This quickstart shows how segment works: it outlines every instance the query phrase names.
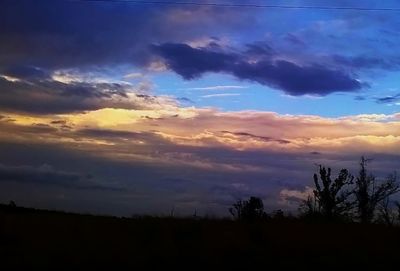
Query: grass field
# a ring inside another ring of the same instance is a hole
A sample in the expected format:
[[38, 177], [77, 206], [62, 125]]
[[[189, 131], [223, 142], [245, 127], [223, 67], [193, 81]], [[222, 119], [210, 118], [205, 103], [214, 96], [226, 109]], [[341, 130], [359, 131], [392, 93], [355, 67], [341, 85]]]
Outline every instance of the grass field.
[[189, 270], [211, 268], [248, 270], [257, 267], [265, 270], [280, 267], [290, 267], [295, 268], [306, 267], [323, 269], [328, 267], [343, 268], [380, 268], [396, 266], [399, 262], [400, 242], [400, 229], [377, 225], [312, 223], [296, 220], [289, 220], [253, 223], [243, 223], [227, 220], [204, 219], [162, 218], [124, 218], [84, 215], [31, 209], [1, 205], [0, 210], [0, 244], [1, 266], [8, 268], [2, 270], [35, 268], [61, 270], [81, 268], [146, 270], [155, 268], [159, 270], [169, 267]]

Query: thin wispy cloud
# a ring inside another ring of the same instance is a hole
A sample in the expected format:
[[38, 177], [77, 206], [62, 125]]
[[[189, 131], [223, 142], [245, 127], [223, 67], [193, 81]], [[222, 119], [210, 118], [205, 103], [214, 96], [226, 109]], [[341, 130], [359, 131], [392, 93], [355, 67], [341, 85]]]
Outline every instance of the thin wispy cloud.
[[141, 73], [131, 73], [124, 75], [123, 78], [126, 79], [140, 79], [144, 77], [145, 76]]
[[393, 95], [382, 97], [376, 98], [376, 102], [379, 104], [398, 104], [400, 101], [400, 94], [395, 94], [397, 95]]
[[188, 90], [202, 90], [206, 91], [211, 90], [209, 91], [217, 90], [221, 90], [238, 89], [244, 89], [248, 88], [247, 86], [229, 85], [218, 85], [220, 86], [216, 86], [200, 87], [188, 88]]
[[241, 94], [239, 93], [220, 93], [216, 94], [212, 94], [200, 96], [203, 98], [208, 98], [223, 97], [241, 96]]

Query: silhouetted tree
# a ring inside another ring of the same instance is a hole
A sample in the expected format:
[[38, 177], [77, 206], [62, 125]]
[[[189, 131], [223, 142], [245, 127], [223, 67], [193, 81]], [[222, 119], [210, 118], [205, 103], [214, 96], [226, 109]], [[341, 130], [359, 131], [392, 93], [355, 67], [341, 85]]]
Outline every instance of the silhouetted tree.
[[318, 208], [316, 200], [314, 196], [308, 196], [306, 200], [302, 201], [299, 207], [300, 216], [304, 218], [309, 218], [313, 219], [321, 217], [321, 214], [319, 208]]
[[332, 180], [331, 177], [331, 169], [320, 166], [319, 173], [319, 179], [317, 174], [314, 174], [314, 181], [315, 189], [313, 190], [314, 198], [314, 202], [311, 197], [302, 205], [308, 208], [308, 212], [319, 212], [324, 218], [330, 219], [334, 217], [338, 217], [347, 213], [351, 209], [352, 205], [347, 199], [351, 195], [351, 191], [345, 190], [345, 186], [352, 184], [354, 177], [349, 173], [347, 169], [342, 169], [336, 179]]
[[273, 211], [272, 214], [272, 218], [276, 220], [281, 220], [285, 219], [285, 213], [280, 209]]
[[229, 211], [233, 217], [234, 217], [238, 220], [249, 221], [253, 221], [262, 219], [266, 217], [267, 216], [265, 212], [264, 213], [264, 208], [263, 203], [261, 199], [257, 197], [250, 197], [250, 199], [245, 201], [239, 200], [235, 203], [234, 203], [232, 208], [229, 209]]
[[395, 216], [397, 221], [400, 222], [400, 202], [396, 201], [394, 202], [396, 209], [395, 213], [396, 212]]
[[231, 206], [234, 206], [230, 208], [229, 207], [229, 211], [234, 218], [238, 220], [240, 220], [242, 219], [242, 215], [243, 211], [244, 201], [240, 200], [239, 200]]
[[392, 195], [399, 191], [399, 185], [397, 181], [396, 175], [392, 175], [387, 178], [383, 183], [379, 183], [373, 175], [368, 173], [366, 168], [368, 160], [363, 157], [361, 157], [359, 174], [356, 180], [355, 184], [354, 193], [356, 198], [356, 202], [358, 215], [360, 222], [365, 223], [369, 223], [373, 220], [376, 208], [382, 202], [388, 199]]
[[387, 224], [385, 225], [391, 226], [393, 225], [396, 219], [396, 215], [393, 209], [390, 208], [390, 202], [389, 198], [386, 198], [379, 204], [378, 209], [379, 213], [378, 214], [378, 223]]

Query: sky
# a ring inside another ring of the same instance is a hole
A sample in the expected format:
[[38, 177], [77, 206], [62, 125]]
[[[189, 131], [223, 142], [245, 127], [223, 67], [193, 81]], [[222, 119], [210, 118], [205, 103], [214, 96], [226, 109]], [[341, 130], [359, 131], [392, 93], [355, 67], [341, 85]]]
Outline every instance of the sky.
[[[192, 215], [227, 216], [229, 206], [237, 200], [255, 196], [262, 199], [267, 210], [281, 209], [296, 212], [300, 202], [312, 193], [312, 176], [320, 164], [331, 167], [336, 175], [341, 168], [348, 168], [355, 176], [361, 155], [372, 159], [368, 168], [380, 179], [400, 169], [400, 54], [396, 47], [400, 40], [400, 11], [266, 8], [205, 5], [133, 3], [128, 1], [7, 0], [0, 3], [0, 202], [14, 201], [19, 205], [40, 208], [128, 216], [134, 214], [167, 215], [173, 210], [176, 215]], [[335, 1], [334, 5], [325, 1], [215, 1], [194, 0], [201, 4], [261, 4], [299, 6], [383, 8], [400, 8], [400, 1]]]

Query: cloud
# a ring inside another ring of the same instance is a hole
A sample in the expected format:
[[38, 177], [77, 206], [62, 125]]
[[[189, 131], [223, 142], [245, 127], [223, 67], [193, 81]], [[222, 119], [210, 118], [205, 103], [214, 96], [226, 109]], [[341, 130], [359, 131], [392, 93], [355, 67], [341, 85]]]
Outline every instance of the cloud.
[[230, 134], [236, 136], [243, 137], [247, 137], [267, 142], [276, 142], [282, 144], [286, 144], [290, 143], [290, 141], [281, 139], [275, 139], [270, 137], [264, 136], [258, 136], [250, 133], [244, 132], [238, 132], [220, 131], [224, 134]]
[[400, 94], [396, 94], [396, 95], [389, 96], [377, 98], [376, 97], [375, 101], [380, 104], [389, 104], [396, 103], [400, 102]]
[[200, 96], [203, 98], [209, 98], [222, 97], [226, 97], [239, 96], [242, 94], [238, 93], [220, 93], [216, 94], [212, 94]]
[[371, 57], [362, 55], [356, 56], [347, 56], [333, 55], [332, 57], [335, 62], [343, 66], [348, 67], [360, 69], [365, 69], [378, 68], [386, 70], [397, 70], [400, 66], [400, 59], [396, 57], [386, 59], [382, 57]]
[[300, 38], [294, 34], [292, 33], [287, 33], [284, 38], [287, 41], [296, 46], [306, 46], [306, 43]]
[[230, 68], [228, 67], [237, 60], [237, 55], [221, 52], [217, 52], [202, 48], [194, 48], [186, 44], [180, 43], [166, 43], [159, 45], [154, 45], [151, 47], [155, 53], [164, 58], [168, 67], [183, 77], [183, 78], [188, 80], [197, 78], [206, 72], [223, 72]]
[[269, 55], [262, 51], [257, 53], [265, 54], [257, 61], [251, 61], [246, 54], [240, 54], [233, 52], [218, 51], [207, 48], [193, 48], [186, 44], [178, 43], [166, 43], [152, 46], [153, 51], [165, 60], [167, 67], [180, 75], [187, 80], [191, 80], [199, 77], [208, 72], [225, 73], [231, 74], [239, 79], [253, 81], [274, 88], [279, 89], [290, 95], [296, 96], [309, 94], [316, 95], [326, 95], [334, 92], [341, 91], [347, 92], [361, 89], [364, 85], [343, 70], [330, 68], [322, 65], [314, 64], [301, 65], [285, 60], [272, 60]]
[[[95, 4], [45, 0], [38, 4], [31, 1], [23, 0], [14, 3], [9, 1], [3, 4], [2, 15], [2, 31], [0, 35], [0, 74], [12, 79], [15, 74], [17, 78], [44, 77], [59, 69], [78, 68], [84, 70], [111, 67], [134, 66], [144, 69], [163, 70], [166, 66], [188, 80], [195, 79], [209, 72], [230, 74], [241, 80], [247, 80], [278, 89], [295, 96], [308, 94], [323, 95], [339, 91], [347, 92], [360, 90], [368, 85], [359, 81], [357, 72], [362, 69], [383, 68], [397, 69], [399, 61], [384, 55], [370, 58], [364, 51], [360, 56], [344, 56], [323, 52], [325, 60], [319, 54], [324, 43], [313, 51], [286, 50], [285, 44], [299, 44], [307, 40], [307, 31], [313, 31], [312, 40], [308, 43], [314, 43], [316, 39], [327, 40], [323, 30], [336, 32], [338, 27], [352, 28], [351, 20], [347, 18], [314, 22], [310, 22], [309, 30], [288, 32], [283, 30], [283, 40], [272, 42], [273, 36], [266, 42], [239, 41], [239, 45], [226, 43], [224, 37], [215, 37], [222, 32], [230, 36], [237, 32], [257, 28], [261, 22], [270, 23], [269, 19], [261, 19], [254, 15], [261, 11], [203, 7], [193, 7], [141, 5], [99, 3]], [[141, 71], [130, 75], [137, 79]], [[113, 12], [119, 15], [116, 21]], [[93, 29], [103, 29], [103, 31], [93, 31]], [[185, 31], [190, 27], [191, 31]], [[260, 31], [265, 32], [263, 27]]]
[[279, 194], [280, 197], [282, 201], [288, 204], [293, 204], [293, 203], [297, 205], [301, 202], [305, 201], [309, 197], [313, 195], [313, 188], [309, 186], [305, 186], [304, 190], [288, 189], [282, 189]]
[[144, 138], [141, 133], [126, 131], [121, 131], [109, 129], [96, 129], [93, 128], [89, 129], [81, 129], [77, 131], [78, 134], [91, 137], [95, 137], [116, 138], [126, 138], [124, 139], [132, 138], [130, 139], [137, 138]]
[[95, 139], [102, 139], [110, 143], [110, 145], [120, 144], [124, 145], [128, 143], [133, 145], [138, 144], [136, 145], [147, 144], [160, 146], [162, 145], [169, 144], [169, 142], [159, 135], [155, 131], [151, 132], [135, 132], [123, 130], [102, 129], [94, 128], [88, 128], [84, 129], [79, 129], [68, 135], [75, 138], [79, 141], [80, 138]]
[[[54, 69], [77, 67], [77, 66], [104, 65], [133, 62], [139, 63], [147, 57], [145, 47], [140, 44], [150, 42], [146, 29], [153, 27], [161, 38], [166, 30], [161, 22], [166, 21], [160, 9], [148, 7], [137, 8], [132, 5], [119, 4], [111, 6], [102, 4], [74, 3], [62, 1], [50, 1], [46, 0], [39, 3], [34, 3], [30, 1], [23, 0], [18, 2], [5, 2], [2, 11], [2, 32], [0, 36], [0, 55], [3, 65], [21, 63]], [[112, 14], [118, 13], [118, 21]], [[93, 31], [93, 29], [104, 29], [101, 31]], [[18, 19], [14, 14], [19, 14]], [[142, 27], [146, 31], [141, 31]], [[73, 16], [74, 20], [69, 19]], [[134, 37], [131, 33], [135, 33]]]
[[2, 90], [0, 93], [0, 110], [12, 112], [25, 112], [37, 114], [58, 114], [91, 110], [97, 110], [103, 108], [145, 109], [162, 104], [169, 104], [176, 103], [171, 98], [162, 98], [142, 93], [151, 86], [145, 86], [141, 83], [133, 85], [127, 83], [110, 81], [104, 82], [77, 80], [68, 80], [64, 82], [49, 77], [43, 78], [41, 73], [35, 73], [36, 69], [32, 68], [28, 69], [24, 68], [24, 74], [13, 74], [13, 76], [20, 76], [17, 81], [0, 77], [0, 87]]
[[245, 54], [250, 56], [259, 57], [263, 57], [267, 56], [270, 57], [276, 55], [277, 52], [268, 44], [265, 42], [256, 42], [247, 44], [246, 43], [246, 47]]
[[51, 185], [60, 186], [66, 188], [84, 189], [88, 189], [117, 190], [118, 188], [103, 186], [91, 180], [92, 176], [88, 174], [89, 175], [84, 176], [80, 174], [72, 172], [60, 171], [56, 170], [51, 166], [47, 164], [42, 165], [37, 167], [22, 165], [23, 166], [7, 166], [3, 164], [0, 164], [0, 181], [10, 181], [22, 183], [33, 183], [39, 185]]
[[[386, 34], [372, 41], [375, 32], [364, 24], [376, 24], [375, 28], [391, 30], [391, 26], [366, 17], [362, 20], [318, 17], [317, 22], [290, 17], [290, 23], [277, 26], [276, 21], [287, 18], [283, 15], [254, 16], [259, 10], [142, 5], [123, 3], [84, 3], [46, 0], [40, 1], [21, 0], [2, 3], [0, 41], [0, 200], [9, 198], [34, 205], [43, 200], [49, 206], [75, 207], [79, 212], [92, 204], [101, 212], [129, 215], [139, 212], [159, 214], [177, 204], [177, 210], [191, 214], [195, 208], [204, 214], [213, 209], [223, 216], [234, 199], [256, 195], [263, 197], [267, 206], [281, 208], [304, 198], [307, 186], [312, 185], [312, 174], [316, 171], [315, 164], [322, 164], [336, 168], [348, 167], [356, 173], [360, 154], [374, 159], [373, 172], [383, 177], [397, 167], [400, 159], [400, 115], [370, 114], [337, 118], [302, 115], [281, 115], [273, 112], [251, 111], [224, 112], [211, 108], [195, 108], [186, 97], [157, 96], [152, 93], [153, 85], [147, 79], [150, 72], [162, 72], [168, 69], [180, 75], [186, 80], [194, 80], [208, 73], [228, 74], [241, 81], [253, 82], [280, 90], [292, 96], [306, 95], [321, 96], [336, 92], [355, 92], [368, 86], [362, 80], [364, 71], [398, 69], [398, 58], [392, 55], [397, 38], [387, 39]], [[233, 84], [196, 87], [190, 90], [231, 92], [216, 95], [237, 94], [244, 87]], [[397, 96], [377, 98], [376, 102], [396, 102]], [[266, 41], [251, 42], [262, 36]], [[376, 55], [378, 45], [384, 48]]]
[[216, 86], [200, 87], [188, 88], [188, 90], [222, 90], [239, 89], [243, 89], [248, 88], [244, 86], [228, 85], [220, 85]]
[[196, 103], [192, 100], [186, 97], [177, 97], [176, 100], [182, 103], [186, 103], [186, 104], [188, 103], [192, 104]]
[[[281, 115], [271, 112], [246, 111], [236, 112], [221, 112], [214, 109], [172, 108], [164, 109], [140, 110], [108, 109], [55, 116], [41, 115], [28, 117], [24, 115], [6, 114], [0, 122], [0, 159], [3, 175], [14, 181], [0, 181], [0, 199], [10, 197], [1, 193], [1, 191], [13, 191], [13, 198], [19, 202], [24, 199], [24, 194], [10, 184], [26, 187], [34, 184], [36, 189], [56, 189], [82, 191], [79, 197], [72, 198], [83, 207], [88, 196], [101, 207], [108, 201], [115, 205], [113, 212], [126, 214], [134, 210], [145, 212], [169, 212], [174, 205], [183, 213], [192, 213], [194, 208], [205, 213], [210, 209], [224, 216], [228, 206], [238, 198], [257, 195], [263, 198], [266, 206], [271, 209], [284, 208], [296, 211], [299, 201], [304, 195], [304, 187], [312, 185], [312, 174], [318, 170], [317, 164], [329, 165], [334, 170], [349, 168], [353, 173], [357, 172], [358, 160], [361, 154], [375, 159], [370, 171], [379, 176], [384, 176], [398, 167], [400, 147], [400, 124], [398, 115], [370, 115], [348, 116], [344, 118], [326, 118], [315, 116], [299, 116]], [[119, 189], [114, 191], [86, 188], [94, 186], [109, 187]], [[35, 198], [49, 196], [48, 192], [36, 192]], [[62, 129], [62, 125], [69, 125], [71, 129]], [[52, 167], [40, 167], [50, 163]], [[88, 179], [86, 172], [94, 176]], [[9, 117], [16, 121], [8, 122]], [[47, 181], [50, 175], [53, 182]], [[10, 164], [17, 166], [3, 166]]]
[[40, 68], [32, 66], [19, 65], [16, 66], [11, 66], [6, 68], [1, 71], [5, 77], [17, 78], [18, 80], [25, 79], [39, 79], [41, 80], [50, 78], [50, 74], [46, 71]]
[[130, 73], [125, 75], [124, 74], [124, 79], [139, 79], [144, 77], [145, 76], [141, 73]]
[[247, 63], [242, 66], [238, 66], [234, 73], [238, 78], [251, 80], [279, 89], [290, 95], [296, 96], [308, 94], [323, 96], [335, 92], [350, 92], [362, 89], [362, 84], [344, 71], [331, 69], [320, 65], [314, 64], [306, 66], [300, 66], [292, 62], [281, 60], [274, 63], [265, 61], [254, 64]]
[[[177, 106], [169, 108], [160, 107], [145, 110], [127, 109], [113, 109], [109, 108], [77, 114], [63, 115], [57, 120], [49, 116], [26, 117], [14, 114], [7, 115], [0, 123], [3, 133], [3, 140], [7, 138], [14, 139], [13, 134], [18, 133], [16, 139], [31, 142], [35, 140], [54, 142], [63, 141], [73, 143], [80, 148], [85, 146], [78, 142], [87, 142], [89, 147], [98, 144], [115, 149], [118, 153], [124, 149], [131, 149], [130, 143], [138, 150], [144, 150], [155, 147], [175, 152], [181, 148], [224, 148], [243, 151], [261, 151], [265, 150], [289, 153], [294, 152], [307, 153], [316, 158], [324, 156], [312, 154], [353, 153], [361, 153], [365, 150], [373, 152], [392, 154], [399, 150], [400, 132], [400, 124], [398, 115], [360, 115], [337, 118], [326, 118], [315, 116], [299, 116], [281, 115], [271, 112], [246, 111], [236, 112], [222, 112], [212, 109], [181, 108]], [[169, 156], [172, 160], [176, 161], [177, 156]], [[13, 122], [5, 121], [9, 118], [13, 118]], [[122, 156], [129, 155], [124, 150]], [[114, 156], [113, 150], [108, 155]]]
[[367, 99], [366, 97], [361, 95], [358, 95], [354, 97], [354, 100], [359, 101], [363, 101]]
[[[36, 3], [29, 0], [7, 1], [3, 3], [0, 13], [2, 20], [2, 30], [0, 34], [0, 68], [16, 65], [29, 65], [53, 70], [65, 68], [111, 66], [126, 64], [134, 64], [140, 66], [148, 65], [152, 57], [148, 49], [149, 44], [171, 40], [194, 40], [200, 36], [217, 34], [220, 30], [236, 29], [240, 26], [254, 24], [255, 20], [251, 18], [250, 12], [233, 9], [218, 9], [190, 6], [136, 5], [129, 3], [88, 3], [44, 0]], [[237, 15], [240, 15], [245, 20], [237, 20]], [[119, 14], [117, 19], [114, 14]]]

